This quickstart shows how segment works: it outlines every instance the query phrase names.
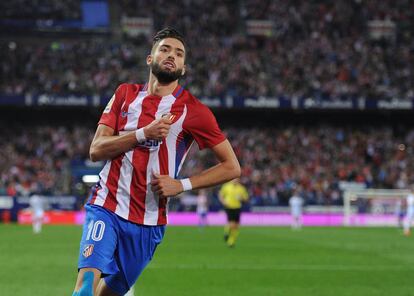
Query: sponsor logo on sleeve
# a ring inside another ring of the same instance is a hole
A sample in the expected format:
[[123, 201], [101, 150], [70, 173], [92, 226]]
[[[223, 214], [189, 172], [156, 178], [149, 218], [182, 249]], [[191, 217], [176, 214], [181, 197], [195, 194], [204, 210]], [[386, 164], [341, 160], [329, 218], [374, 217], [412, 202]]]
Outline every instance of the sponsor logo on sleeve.
[[115, 99], [115, 94], [114, 94], [108, 103], [103, 112], [104, 113], [109, 113], [111, 109], [113, 103]]

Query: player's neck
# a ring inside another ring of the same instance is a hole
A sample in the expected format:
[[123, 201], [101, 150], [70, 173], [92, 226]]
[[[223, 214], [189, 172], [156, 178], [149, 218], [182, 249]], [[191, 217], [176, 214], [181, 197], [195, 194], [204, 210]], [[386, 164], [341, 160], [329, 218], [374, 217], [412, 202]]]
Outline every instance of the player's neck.
[[176, 88], [178, 84], [178, 80], [172, 82], [167, 84], [163, 84], [158, 81], [155, 76], [151, 74], [149, 79], [148, 86], [148, 94], [162, 97], [165, 96], [172, 94], [173, 92]]

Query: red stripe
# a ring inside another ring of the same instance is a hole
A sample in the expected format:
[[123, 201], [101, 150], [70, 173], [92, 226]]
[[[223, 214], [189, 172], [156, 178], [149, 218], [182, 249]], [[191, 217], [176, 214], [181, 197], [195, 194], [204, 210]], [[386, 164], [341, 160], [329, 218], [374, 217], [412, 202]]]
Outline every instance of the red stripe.
[[[108, 188], [108, 193], [106, 197], [104, 202], [103, 207], [114, 212], [115, 212], [117, 204], [116, 195], [118, 187], [118, 182], [120, 177], [120, 172], [122, 164], [122, 160], [125, 155], [125, 152], [119, 156], [111, 161], [111, 166], [109, 171], [109, 175], [108, 175], [106, 184]], [[123, 130], [127, 122], [127, 116], [122, 116], [122, 112], [128, 112], [129, 105], [132, 102], [131, 97], [133, 100], [136, 96], [136, 93], [131, 94], [134, 96], [128, 96], [128, 87], [125, 93], [125, 97], [124, 104], [121, 110], [121, 114], [118, 114], [117, 119], [118, 117], [117, 129], [115, 132], [116, 135], [121, 130]]]
[[[159, 153], [158, 153], [160, 169], [160, 175], [170, 175], [168, 163], [169, 163], [168, 154], [168, 148], [164, 140], [160, 147]], [[167, 199], [160, 199], [158, 207], [158, 219], [157, 224], [162, 225], [167, 224], [167, 217], [166, 213]], [[184, 108], [184, 104], [182, 104], [181, 100], [176, 99], [172, 105], [170, 111], [171, 114], [175, 115], [174, 122], [175, 122], [182, 116]], [[173, 174], [175, 172], [170, 172]]]
[[106, 197], [104, 202], [103, 207], [114, 212], [115, 212], [116, 207], [117, 203], [116, 198], [116, 194], [118, 186], [118, 183], [120, 175], [120, 171], [124, 155], [120, 155], [111, 161], [111, 165], [108, 176], [106, 184], [108, 188], [108, 193]]
[[103, 188], [99, 185], [96, 185], [94, 189], [93, 188], [92, 196], [90, 200], [90, 204], [94, 204], [99, 190]]
[[[130, 205], [130, 210], [128, 220], [140, 224], [144, 224], [145, 204], [146, 195], [147, 185], [146, 187], [147, 179], [146, 177], [149, 157], [149, 149], [137, 147], [134, 151], [133, 156], [133, 165], [134, 169], [130, 189], [131, 198]], [[156, 111], [161, 100], [161, 97], [153, 96], [146, 96], [142, 102], [142, 109], [137, 128], [143, 127], [151, 123], [155, 118]]]
[[[159, 154], [158, 152], [160, 170], [160, 174], [163, 175], [169, 175], [168, 160], [168, 150], [165, 139], [160, 147]], [[166, 210], [167, 198], [163, 198], [159, 200], [158, 211], [158, 217], [157, 224], [159, 225], [163, 225], [167, 223]]]
[[119, 123], [118, 126], [118, 131], [115, 132], [117, 132], [123, 130], [124, 130], [125, 126], [127, 122], [128, 116], [124, 116], [121, 114], [128, 114], [128, 110], [129, 106], [133, 100], [132, 98], [132, 100], [127, 97], [126, 96], [125, 103], [122, 107], [120, 116], [118, 116]]
[[140, 224], [144, 223], [145, 204], [146, 192], [146, 179], [147, 169], [149, 157], [149, 150], [145, 148], [136, 148], [133, 154], [133, 160], [134, 166], [133, 173], [131, 181], [130, 192], [131, 199], [130, 204], [130, 208], [128, 220]]

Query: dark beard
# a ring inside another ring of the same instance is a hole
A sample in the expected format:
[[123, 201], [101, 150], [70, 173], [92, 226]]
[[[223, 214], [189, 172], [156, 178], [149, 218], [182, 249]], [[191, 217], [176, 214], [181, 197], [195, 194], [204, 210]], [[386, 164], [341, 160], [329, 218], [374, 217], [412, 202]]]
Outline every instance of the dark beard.
[[151, 71], [155, 76], [159, 82], [163, 84], [167, 84], [177, 80], [181, 77], [182, 77], [182, 69], [178, 69], [175, 71], [166, 71], [162, 70], [159, 64], [155, 62], [154, 61], [151, 65]]

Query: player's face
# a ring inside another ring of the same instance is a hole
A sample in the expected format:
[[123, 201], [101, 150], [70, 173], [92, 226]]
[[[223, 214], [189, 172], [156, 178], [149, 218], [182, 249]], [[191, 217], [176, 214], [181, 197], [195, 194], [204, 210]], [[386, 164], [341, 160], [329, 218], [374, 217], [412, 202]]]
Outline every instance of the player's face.
[[174, 38], [165, 38], [158, 43], [153, 50], [151, 54], [147, 58], [147, 63], [150, 67], [152, 72], [157, 78], [159, 82], [164, 83], [169, 83], [174, 81], [178, 79], [185, 74], [185, 49], [183, 44], [178, 40]]

